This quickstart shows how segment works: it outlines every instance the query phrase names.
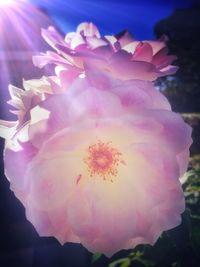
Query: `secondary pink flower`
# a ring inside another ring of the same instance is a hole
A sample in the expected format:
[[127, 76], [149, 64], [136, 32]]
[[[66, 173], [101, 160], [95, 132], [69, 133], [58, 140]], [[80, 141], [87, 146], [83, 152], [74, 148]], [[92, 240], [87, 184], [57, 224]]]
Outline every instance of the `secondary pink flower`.
[[[185, 171], [187, 167], [189, 148], [191, 141], [191, 129], [178, 114], [171, 112], [169, 104], [165, 97], [155, 90], [150, 82], [140, 81], [120, 81], [100, 72], [88, 72], [86, 77], [77, 77], [66, 91], [55, 93], [55, 88], [51, 87], [48, 97], [43, 98], [28, 107], [29, 116], [21, 127], [16, 130], [18, 122], [14, 123], [5, 122], [1, 127], [5, 132], [6, 141], [5, 150], [5, 173], [15, 194], [25, 206], [26, 216], [41, 236], [55, 236], [61, 243], [70, 242], [82, 243], [91, 252], [101, 252], [109, 256], [122, 249], [134, 248], [138, 244], [154, 244], [162, 232], [178, 225], [181, 221], [181, 214], [184, 210], [184, 197], [179, 179]], [[39, 80], [40, 92], [46, 92], [46, 84], [43, 79], [44, 88]], [[29, 82], [29, 90], [34, 90], [35, 83]]]
[[55, 28], [51, 27], [47, 29], [43, 29], [42, 34], [45, 39], [57, 52], [48, 51], [46, 54], [42, 54], [33, 58], [34, 64], [41, 67], [52, 63], [70, 69], [75, 66], [77, 73], [82, 73], [89, 67], [108, 71], [116, 78], [124, 80], [135, 79], [150, 80], [154, 80], [158, 77], [175, 73], [178, 68], [170, 64], [176, 59], [176, 57], [167, 55], [168, 51], [164, 40], [152, 41], [145, 41], [141, 42], [133, 39], [130, 34], [126, 31], [115, 36], [101, 36], [96, 26], [91, 23], [81, 23], [77, 28], [76, 32], [71, 32], [66, 35], [65, 39], [57, 32]]
[[30, 119], [30, 110], [39, 103], [43, 100], [45, 100], [50, 95], [56, 92], [59, 93], [59, 89], [60, 87], [56, 77], [42, 77], [41, 79], [29, 80], [24, 80], [23, 83], [24, 89], [21, 89], [11, 85], [9, 85], [9, 91], [11, 98], [7, 103], [11, 105], [12, 107], [13, 108], [9, 111], [14, 114], [18, 116], [17, 126], [18, 128], [22, 126], [24, 123]]

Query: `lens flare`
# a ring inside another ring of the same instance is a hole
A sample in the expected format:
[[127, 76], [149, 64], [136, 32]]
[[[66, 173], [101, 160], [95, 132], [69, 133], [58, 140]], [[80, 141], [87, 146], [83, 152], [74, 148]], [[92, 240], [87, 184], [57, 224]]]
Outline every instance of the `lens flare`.
[[1, 0], [0, 3], [0, 7], [12, 4], [15, 2], [12, 0]]
[[26, 79], [37, 78], [42, 76], [42, 71], [32, 65], [32, 56], [34, 52], [45, 51], [48, 47], [41, 37], [41, 28], [46, 28], [49, 26], [54, 24], [50, 18], [32, 4], [26, 0], [0, 0], [0, 68], [1, 72], [0, 79], [0, 108], [1, 118], [8, 119], [12, 118], [9, 114], [9, 110], [3, 103], [9, 100], [8, 85], [13, 84], [16, 86], [21, 87], [23, 78]]

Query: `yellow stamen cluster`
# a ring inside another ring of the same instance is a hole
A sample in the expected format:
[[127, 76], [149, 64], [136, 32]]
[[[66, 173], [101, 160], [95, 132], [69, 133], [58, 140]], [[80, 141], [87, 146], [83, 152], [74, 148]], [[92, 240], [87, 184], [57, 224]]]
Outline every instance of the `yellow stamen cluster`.
[[122, 153], [120, 153], [117, 149], [112, 147], [110, 142], [104, 143], [100, 141], [98, 141], [98, 143], [91, 145], [88, 147], [87, 156], [83, 161], [87, 164], [90, 175], [92, 177], [96, 175], [101, 177], [105, 180], [110, 178], [112, 182], [112, 177], [117, 175], [118, 171], [118, 168], [117, 168], [120, 163], [124, 164], [124, 162], [122, 159]]

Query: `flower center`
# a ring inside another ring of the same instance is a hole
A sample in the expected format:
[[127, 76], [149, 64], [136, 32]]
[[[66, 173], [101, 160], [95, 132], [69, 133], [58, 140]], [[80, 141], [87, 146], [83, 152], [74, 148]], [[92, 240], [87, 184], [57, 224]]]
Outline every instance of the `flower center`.
[[120, 163], [125, 164], [123, 160], [122, 159], [122, 153], [120, 153], [117, 149], [112, 147], [110, 142], [104, 143], [100, 141], [96, 142], [98, 143], [92, 145], [88, 147], [87, 153], [87, 157], [84, 160], [88, 167], [89, 173], [90, 171], [90, 176], [98, 175], [102, 177], [103, 177], [104, 180], [108, 178], [112, 181], [112, 177], [117, 175], [118, 171], [118, 166]]

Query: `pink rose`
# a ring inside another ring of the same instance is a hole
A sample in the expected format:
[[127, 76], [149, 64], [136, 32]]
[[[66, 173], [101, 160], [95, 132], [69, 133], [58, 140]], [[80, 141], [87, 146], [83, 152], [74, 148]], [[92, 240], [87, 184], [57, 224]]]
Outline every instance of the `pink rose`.
[[[162, 232], [178, 225], [181, 221], [181, 214], [185, 209], [184, 196], [179, 179], [187, 168], [189, 149], [191, 142], [191, 129], [183, 120], [181, 116], [171, 111], [170, 106], [166, 98], [154, 89], [151, 82], [135, 80], [124, 81], [116, 80], [106, 74], [93, 70], [87, 70], [86, 75], [74, 78], [67, 90], [55, 92], [55, 84], [47, 87], [44, 79], [39, 81], [40, 87], [36, 86], [36, 81], [28, 82], [29, 86], [26, 90], [27, 97], [32, 98], [32, 92], [50, 92], [36, 102], [32, 101], [26, 110], [29, 114], [21, 127], [17, 127], [19, 122], [14, 123], [2, 122], [1, 133], [6, 139], [4, 160], [5, 164], [5, 173], [16, 196], [23, 204], [26, 210], [26, 217], [35, 227], [41, 236], [55, 236], [61, 244], [68, 242], [82, 243], [90, 252], [101, 252], [109, 256], [122, 249], [134, 248], [138, 244], [154, 244]], [[63, 88], [66, 69], [63, 74], [63, 80], [56, 84], [57, 88]], [[19, 99], [23, 94], [18, 94]]]
[[29, 80], [23, 80], [23, 83], [24, 89], [20, 89], [20, 88], [10, 85], [9, 86], [9, 91], [11, 98], [7, 103], [13, 107], [11, 108], [10, 112], [18, 116], [18, 120], [16, 124], [18, 128], [22, 126], [26, 121], [30, 120], [30, 110], [39, 103], [43, 100], [45, 100], [50, 95], [56, 92], [57, 94], [60, 91], [56, 89], [60, 87], [56, 77], [42, 77], [41, 79]]
[[77, 28], [76, 32], [71, 32], [66, 35], [65, 39], [57, 32], [55, 28], [51, 27], [47, 29], [43, 29], [42, 34], [44, 38], [51, 47], [55, 49], [57, 53], [49, 51], [45, 54], [38, 55], [33, 57], [34, 64], [41, 67], [52, 63], [70, 70], [74, 68], [78, 74], [83, 73], [88, 68], [95, 68], [104, 71], [108, 71], [116, 78], [124, 80], [135, 79], [149, 80], [152, 81], [161, 76], [176, 73], [177, 67], [170, 64], [176, 59], [176, 57], [167, 55], [168, 51], [164, 40], [152, 41], [145, 41], [141, 42], [133, 39], [130, 34], [126, 31], [115, 36], [101, 36], [96, 26], [92, 23], [81, 23]]

